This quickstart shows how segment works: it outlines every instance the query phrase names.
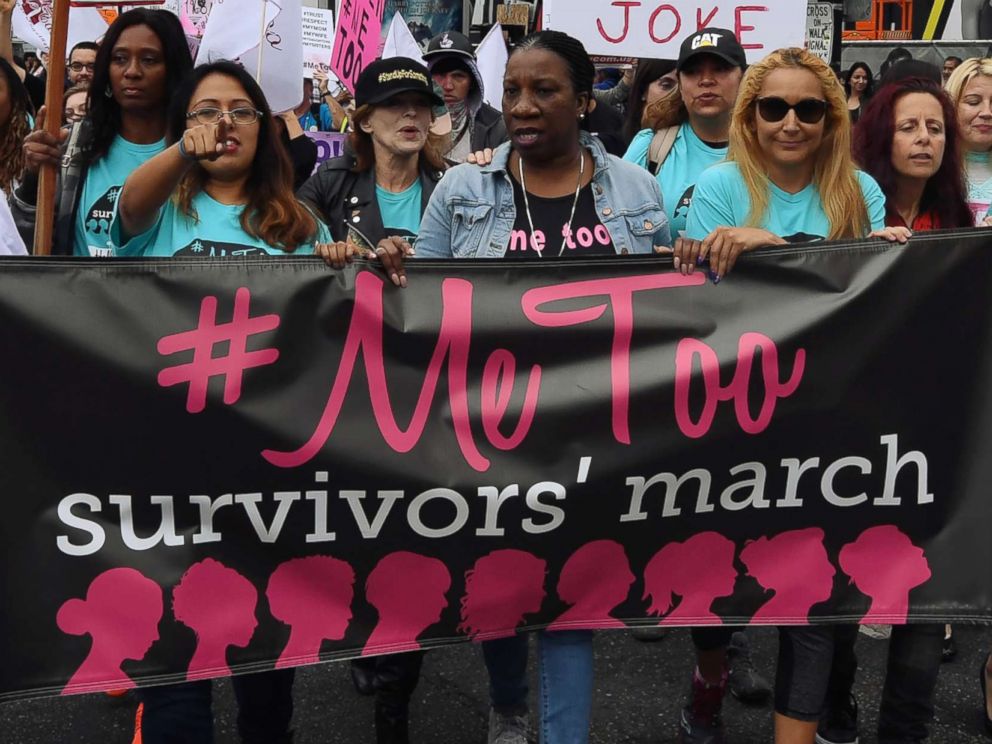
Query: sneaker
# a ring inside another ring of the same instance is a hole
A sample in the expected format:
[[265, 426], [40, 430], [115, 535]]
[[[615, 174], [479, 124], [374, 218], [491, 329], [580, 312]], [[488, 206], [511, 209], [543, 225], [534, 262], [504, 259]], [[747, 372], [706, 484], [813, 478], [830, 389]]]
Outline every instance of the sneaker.
[[846, 704], [838, 705], [832, 705], [821, 720], [815, 738], [816, 744], [858, 744], [859, 740], [857, 729], [858, 708], [854, 696], [850, 695]]
[[680, 737], [679, 741], [683, 744], [721, 744], [725, 741], [723, 725], [719, 714], [706, 718], [701, 718], [694, 715], [690, 706], [686, 706], [681, 710], [680, 727]]
[[722, 702], [728, 683], [728, 676], [725, 670], [719, 684], [710, 684], [704, 681], [697, 668], [693, 675], [689, 703], [682, 710], [680, 721], [680, 743], [685, 744], [722, 744], [724, 740], [724, 731], [720, 713]]
[[772, 692], [771, 685], [755, 670], [751, 657], [748, 639], [744, 632], [738, 631], [733, 633], [727, 654], [729, 663], [729, 687], [732, 695], [743, 702], [751, 704], [762, 704], [770, 699]]
[[511, 714], [501, 713], [491, 708], [490, 712], [487, 744], [527, 744], [528, 724], [528, 714]]

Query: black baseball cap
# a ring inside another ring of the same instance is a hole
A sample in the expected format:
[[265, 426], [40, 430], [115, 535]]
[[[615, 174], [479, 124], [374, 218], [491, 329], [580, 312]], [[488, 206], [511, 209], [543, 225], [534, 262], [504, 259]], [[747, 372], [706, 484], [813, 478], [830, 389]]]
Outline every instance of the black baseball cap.
[[471, 59], [475, 58], [472, 45], [467, 37], [457, 31], [447, 31], [437, 35], [430, 40], [427, 50], [423, 55], [425, 61], [444, 55], [457, 55]]
[[746, 54], [733, 32], [726, 29], [707, 27], [693, 34], [684, 40], [681, 46], [677, 64], [677, 68], [680, 72], [691, 58], [704, 54], [710, 54], [744, 70], [747, 65]]
[[371, 104], [379, 104], [400, 93], [413, 92], [422, 93], [429, 98], [434, 106], [444, 106], [444, 100], [435, 93], [427, 68], [419, 62], [407, 57], [394, 57], [376, 60], [363, 70], [355, 84], [355, 107]]

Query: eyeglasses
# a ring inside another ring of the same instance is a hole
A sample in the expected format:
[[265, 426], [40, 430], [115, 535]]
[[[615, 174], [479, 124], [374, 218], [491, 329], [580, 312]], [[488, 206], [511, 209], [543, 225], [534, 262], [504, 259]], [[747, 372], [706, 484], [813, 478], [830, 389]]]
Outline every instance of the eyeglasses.
[[91, 63], [72, 62], [68, 66], [71, 71], [77, 73], [82, 72], [84, 69], [89, 72], [93, 73], [95, 69], [95, 64]]
[[763, 97], [756, 100], [758, 113], [764, 121], [771, 123], [778, 122], [785, 118], [790, 110], [795, 111], [796, 116], [799, 121], [806, 124], [814, 124], [821, 121], [829, 107], [828, 101], [810, 98], [802, 100], [795, 104], [791, 104], [782, 98], [776, 97]]
[[245, 107], [237, 108], [229, 111], [225, 111], [215, 107], [205, 107], [189, 112], [186, 117], [188, 119], [194, 119], [200, 124], [211, 124], [219, 122], [224, 115], [229, 115], [232, 121], [236, 124], [252, 124], [262, 117], [263, 113], [256, 109]]

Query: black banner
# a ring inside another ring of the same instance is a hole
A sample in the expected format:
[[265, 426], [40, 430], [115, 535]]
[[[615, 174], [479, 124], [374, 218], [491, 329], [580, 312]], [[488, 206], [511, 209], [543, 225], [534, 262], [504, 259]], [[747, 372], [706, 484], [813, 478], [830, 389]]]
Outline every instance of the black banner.
[[747, 256], [724, 282], [713, 286], [702, 271], [684, 278], [665, 260], [506, 262], [412, 262], [404, 291], [363, 263], [336, 273], [315, 259], [7, 260], [0, 263], [0, 423], [4, 612], [0, 614], [0, 698], [89, 691], [507, 636], [524, 628], [612, 628], [649, 624], [989, 621], [992, 562], [990, 478], [992, 347], [992, 232], [970, 231], [915, 238], [907, 248], [875, 242], [778, 249]]

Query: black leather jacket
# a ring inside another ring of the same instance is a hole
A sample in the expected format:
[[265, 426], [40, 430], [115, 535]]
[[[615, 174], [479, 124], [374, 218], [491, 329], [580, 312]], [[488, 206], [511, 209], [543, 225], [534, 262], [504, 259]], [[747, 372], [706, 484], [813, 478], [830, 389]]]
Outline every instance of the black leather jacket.
[[[348, 227], [353, 226], [373, 243], [369, 248], [374, 249], [378, 242], [387, 237], [376, 195], [375, 173], [373, 168], [358, 173], [354, 172], [355, 158], [349, 154], [326, 161], [320, 166], [315, 174], [306, 181], [297, 193], [297, 198], [314, 208], [328, 226], [335, 242], [347, 239]], [[421, 161], [420, 180], [422, 191], [421, 215], [425, 209], [435, 187], [443, 173], [426, 165]], [[353, 241], [360, 243], [353, 234]]]

